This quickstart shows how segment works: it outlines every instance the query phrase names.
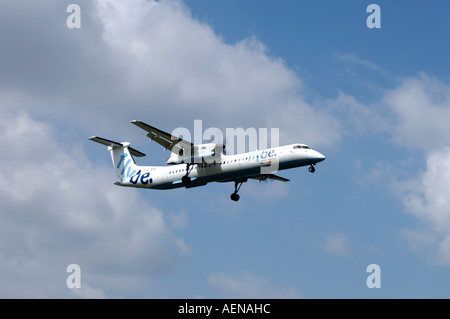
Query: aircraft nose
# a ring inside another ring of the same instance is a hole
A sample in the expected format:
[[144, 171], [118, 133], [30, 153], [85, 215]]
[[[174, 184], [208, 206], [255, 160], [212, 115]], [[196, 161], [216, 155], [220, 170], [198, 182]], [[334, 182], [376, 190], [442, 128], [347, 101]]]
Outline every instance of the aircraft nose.
[[315, 156], [316, 154], [317, 163], [320, 162], [324, 161], [326, 158], [324, 155], [316, 151], [314, 152], [316, 152]]

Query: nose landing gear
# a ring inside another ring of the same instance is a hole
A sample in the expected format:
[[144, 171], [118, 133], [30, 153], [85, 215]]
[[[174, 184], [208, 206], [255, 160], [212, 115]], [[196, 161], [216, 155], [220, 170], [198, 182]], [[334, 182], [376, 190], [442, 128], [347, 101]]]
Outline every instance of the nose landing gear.
[[314, 164], [311, 164], [309, 168], [308, 169], [308, 170], [310, 173], [314, 173], [315, 171], [315, 169]]

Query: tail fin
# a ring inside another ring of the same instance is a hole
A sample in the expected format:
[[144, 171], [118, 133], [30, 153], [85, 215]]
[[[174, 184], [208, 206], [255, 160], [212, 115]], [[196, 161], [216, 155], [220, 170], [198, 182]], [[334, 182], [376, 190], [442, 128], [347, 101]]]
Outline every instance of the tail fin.
[[110, 152], [112, 160], [116, 175], [116, 182], [122, 182], [127, 178], [132, 176], [137, 173], [138, 167], [134, 160], [133, 156], [142, 157], [146, 155], [130, 147], [130, 143], [126, 142], [120, 143], [109, 140], [95, 136], [89, 138], [89, 140], [102, 144], [108, 147], [108, 149]]

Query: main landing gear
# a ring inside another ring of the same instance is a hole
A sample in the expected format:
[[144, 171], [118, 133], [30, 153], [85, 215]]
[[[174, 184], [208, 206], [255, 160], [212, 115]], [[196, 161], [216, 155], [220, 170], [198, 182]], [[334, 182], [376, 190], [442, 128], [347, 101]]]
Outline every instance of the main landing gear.
[[186, 163], [187, 167], [186, 168], [186, 176], [185, 174], [182, 178], [182, 182], [185, 184], [189, 184], [191, 182], [191, 178], [188, 176], [190, 172], [191, 172], [193, 168], [193, 164], [189, 163]]
[[246, 180], [241, 180], [243, 181], [235, 181], [235, 189], [234, 193], [232, 193], [230, 197], [231, 199], [232, 200], [237, 202], [240, 198], [241, 197], [237, 194], [242, 185]]
[[312, 163], [308, 169], [310, 173], [314, 173], [315, 171], [314, 163], [313, 165]]

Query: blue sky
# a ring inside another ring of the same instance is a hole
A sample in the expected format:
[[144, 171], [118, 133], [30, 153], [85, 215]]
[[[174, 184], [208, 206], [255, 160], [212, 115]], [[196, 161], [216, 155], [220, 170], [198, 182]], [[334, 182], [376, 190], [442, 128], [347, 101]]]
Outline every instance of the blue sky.
[[[339, 1], [191, 1], [77, 1], [81, 9], [81, 29], [67, 29], [67, 7], [72, 1], [29, 1], [0, 3], [0, 106], [3, 116], [0, 120], [4, 164], [0, 170], [0, 297], [99, 298], [448, 298], [450, 274], [450, 147], [450, 87], [449, 66], [450, 7], [446, 2]], [[109, 155], [104, 148], [86, 139], [94, 135], [130, 143], [148, 156], [136, 161], [141, 165], [162, 165], [169, 155], [128, 122], [137, 119], [168, 131], [182, 126], [193, 130], [194, 120], [202, 119], [204, 128], [280, 128], [280, 144], [299, 142], [308, 144], [328, 157], [312, 175], [304, 167], [278, 173], [291, 182], [249, 182], [242, 185], [240, 202], [231, 202], [232, 183], [212, 183], [205, 187], [164, 191], [127, 189], [113, 185], [114, 176]], [[77, 263], [82, 271], [81, 288], [69, 289], [66, 285], [66, 266]], [[368, 29], [366, 7], [373, 2], [381, 7], [381, 29]], [[366, 267], [375, 263], [381, 268], [381, 288], [368, 289]]]

